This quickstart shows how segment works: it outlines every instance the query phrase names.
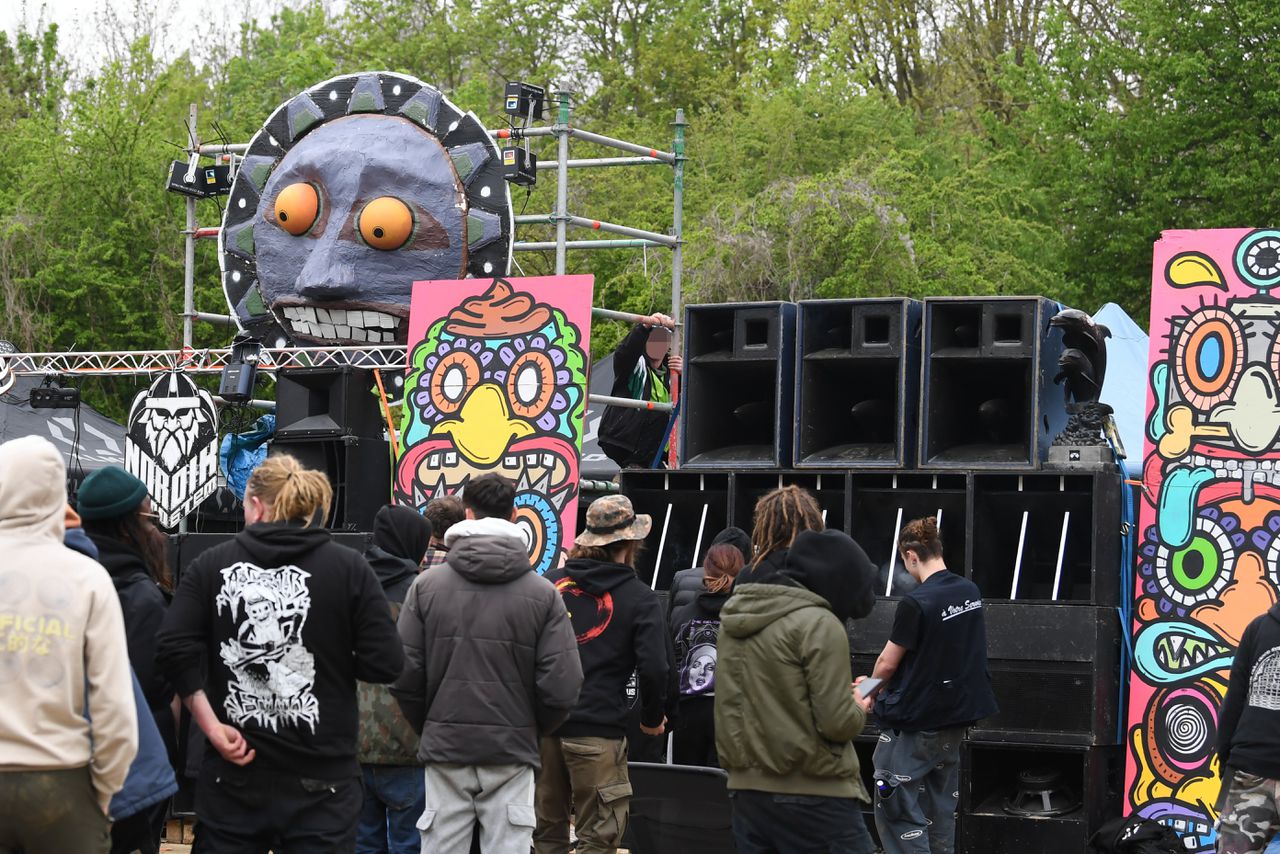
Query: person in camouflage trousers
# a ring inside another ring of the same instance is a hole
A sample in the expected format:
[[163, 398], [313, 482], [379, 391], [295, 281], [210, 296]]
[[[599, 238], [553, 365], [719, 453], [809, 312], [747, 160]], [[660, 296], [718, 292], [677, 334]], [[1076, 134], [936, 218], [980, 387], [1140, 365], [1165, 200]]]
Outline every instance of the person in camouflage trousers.
[[[418, 737], [386, 685], [359, 683], [357, 694], [360, 726], [357, 753], [364, 781], [364, 799], [358, 829], [356, 854], [419, 854], [422, 838], [416, 825], [424, 807], [425, 789], [422, 767], [417, 759]], [[372, 542], [364, 554], [386, 595], [393, 620], [397, 618], [432, 535], [432, 524], [414, 509], [389, 505], [381, 508], [374, 519]]]
[[1225, 790], [1218, 819], [1216, 851], [1220, 854], [1261, 854], [1280, 829], [1280, 644], [1280, 603], [1251, 622], [1242, 635], [1233, 663], [1227, 692], [1220, 715], [1218, 734], [1218, 752]]

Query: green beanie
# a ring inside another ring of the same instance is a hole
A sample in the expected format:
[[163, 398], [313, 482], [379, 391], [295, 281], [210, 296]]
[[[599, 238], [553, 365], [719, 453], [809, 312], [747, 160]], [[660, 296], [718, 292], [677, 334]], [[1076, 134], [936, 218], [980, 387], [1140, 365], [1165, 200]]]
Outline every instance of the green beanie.
[[77, 510], [83, 521], [90, 521], [123, 516], [137, 509], [147, 497], [147, 487], [142, 481], [118, 466], [109, 466], [91, 473], [85, 478], [79, 489], [77, 499]]

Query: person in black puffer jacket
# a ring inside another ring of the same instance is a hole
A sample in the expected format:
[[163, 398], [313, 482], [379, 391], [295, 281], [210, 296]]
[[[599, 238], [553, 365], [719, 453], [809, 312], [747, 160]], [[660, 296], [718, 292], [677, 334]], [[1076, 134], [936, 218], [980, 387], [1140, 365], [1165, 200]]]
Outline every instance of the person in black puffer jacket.
[[[423, 841], [416, 826], [425, 802], [424, 776], [416, 755], [419, 739], [385, 684], [357, 683], [360, 722], [357, 756], [361, 764], [364, 786], [364, 804], [357, 834], [357, 851], [384, 851], [390, 854], [417, 854]], [[417, 576], [434, 531], [431, 523], [413, 508], [390, 505], [380, 508], [374, 519], [372, 541], [364, 554], [382, 587], [393, 619], [397, 619], [407, 592]]]
[[[177, 727], [173, 709], [174, 688], [155, 668], [156, 637], [172, 597], [172, 582], [167, 559], [167, 539], [153, 524], [154, 515], [144, 482], [119, 467], [112, 466], [90, 473], [78, 492], [78, 507], [84, 530], [98, 550], [98, 561], [108, 570], [120, 601], [125, 623], [129, 657], [172, 764], [176, 755]], [[157, 852], [169, 801], [164, 800], [112, 827], [113, 853]]]
[[[671, 617], [675, 610], [681, 606], [691, 603], [705, 588], [703, 580], [705, 573], [703, 565], [676, 572], [668, 589], [667, 606], [668, 622], [674, 627]], [[728, 544], [737, 548], [742, 556], [743, 566], [751, 563], [753, 556], [751, 536], [741, 528], [730, 526], [719, 532], [712, 540], [709, 549], [722, 544]]]
[[728, 542], [711, 546], [704, 562], [703, 589], [689, 603], [675, 607], [670, 622], [674, 642], [679, 684], [678, 726], [673, 732], [673, 759], [675, 764], [718, 767], [714, 730], [714, 690], [721, 608], [729, 598], [736, 577], [744, 564], [742, 551]]

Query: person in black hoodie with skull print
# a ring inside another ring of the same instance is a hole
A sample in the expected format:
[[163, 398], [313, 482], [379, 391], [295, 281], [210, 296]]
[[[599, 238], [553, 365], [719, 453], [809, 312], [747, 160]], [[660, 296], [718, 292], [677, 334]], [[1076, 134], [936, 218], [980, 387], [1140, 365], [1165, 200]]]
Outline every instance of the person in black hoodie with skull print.
[[362, 799], [360, 771], [356, 756], [358, 718], [355, 681], [390, 683], [400, 674], [404, 654], [378, 580], [361, 554], [336, 543], [319, 523], [327, 514], [333, 491], [324, 473], [306, 470], [293, 456], [269, 457], [250, 477], [244, 497], [246, 528], [230, 541], [207, 550], [187, 567], [158, 637], [157, 665], [176, 687], [209, 743], [196, 791], [197, 832], [194, 854], [263, 854], [271, 849], [299, 854], [353, 850]]

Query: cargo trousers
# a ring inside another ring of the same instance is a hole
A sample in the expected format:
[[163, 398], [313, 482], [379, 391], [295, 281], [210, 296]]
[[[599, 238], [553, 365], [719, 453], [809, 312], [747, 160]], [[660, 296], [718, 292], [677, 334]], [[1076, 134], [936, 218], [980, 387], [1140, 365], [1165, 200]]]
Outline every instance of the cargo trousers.
[[889, 729], [881, 732], [873, 757], [875, 789], [874, 800], [875, 820], [883, 851], [887, 854], [952, 854], [954, 850], [955, 816], [958, 799], [960, 750], [967, 728], [961, 727], [932, 731], [907, 732]]
[[545, 737], [541, 739], [542, 767], [537, 779], [536, 798], [537, 826], [534, 836], [534, 851], [538, 854], [568, 854], [570, 815], [572, 810], [577, 837], [576, 854], [614, 854], [626, 830], [632, 791], [628, 773], [627, 740], [598, 737]]

